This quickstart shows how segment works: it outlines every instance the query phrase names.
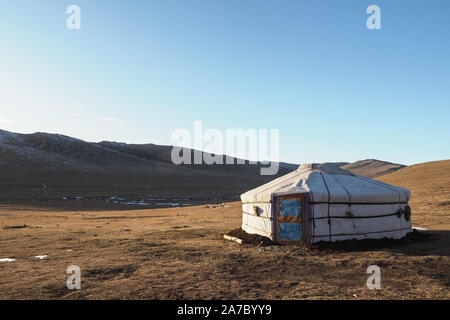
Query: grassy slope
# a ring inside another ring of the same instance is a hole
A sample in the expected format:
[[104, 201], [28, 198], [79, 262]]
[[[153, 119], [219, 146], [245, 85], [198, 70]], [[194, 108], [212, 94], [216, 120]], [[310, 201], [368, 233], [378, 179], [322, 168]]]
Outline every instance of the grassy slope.
[[405, 167], [404, 165], [373, 159], [366, 159], [368, 160], [355, 161], [357, 162], [346, 164], [340, 167], [343, 169], [348, 170], [356, 174], [372, 178], [388, 174], [396, 171], [401, 169]]
[[411, 204], [413, 221], [414, 225], [435, 229], [446, 230], [450, 229], [450, 160], [436, 161], [423, 163], [407, 167], [392, 173], [376, 178], [379, 180], [391, 184], [407, 188], [411, 191], [412, 195], [410, 203]]

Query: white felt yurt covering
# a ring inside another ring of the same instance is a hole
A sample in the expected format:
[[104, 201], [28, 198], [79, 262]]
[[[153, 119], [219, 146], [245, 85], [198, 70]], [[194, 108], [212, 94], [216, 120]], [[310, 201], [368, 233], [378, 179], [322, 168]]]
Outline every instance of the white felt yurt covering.
[[[346, 171], [327, 164], [303, 164], [297, 170], [241, 195], [241, 199], [243, 203], [243, 230], [249, 233], [263, 235], [276, 242], [291, 241], [301, 241], [311, 243], [322, 241], [333, 241], [357, 239], [401, 238], [412, 230], [412, 225], [408, 203], [410, 196], [409, 190], [391, 185]], [[300, 213], [292, 211], [295, 206], [300, 206]], [[301, 196], [300, 200], [281, 200], [284, 199], [296, 199], [297, 195]]]

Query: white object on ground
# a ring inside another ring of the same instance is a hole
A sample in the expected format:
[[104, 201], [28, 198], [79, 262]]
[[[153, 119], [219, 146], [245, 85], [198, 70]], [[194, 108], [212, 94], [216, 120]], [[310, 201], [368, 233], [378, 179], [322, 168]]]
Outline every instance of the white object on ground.
[[411, 227], [416, 230], [422, 231], [426, 231], [428, 229], [421, 227], [415, 226]]
[[35, 256], [35, 258], [43, 260], [42, 259], [48, 258], [47, 257], [47, 255], [37, 255], [39, 256]]
[[15, 261], [15, 259], [7, 258], [2, 258], [1, 260], [0, 258], [0, 262], [11, 262]]
[[243, 242], [243, 240], [232, 236], [224, 235], [224, 238], [227, 240], [236, 242], [240, 244], [244, 243]]

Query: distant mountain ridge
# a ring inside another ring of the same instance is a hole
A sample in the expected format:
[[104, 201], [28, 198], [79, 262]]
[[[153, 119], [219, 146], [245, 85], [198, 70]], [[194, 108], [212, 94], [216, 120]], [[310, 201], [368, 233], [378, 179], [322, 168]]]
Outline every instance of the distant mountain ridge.
[[[78, 194], [81, 190], [92, 195], [103, 194], [142, 194], [146, 193], [159, 194], [171, 193], [200, 195], [229, 199], [266, 182], [297, 169], [299, 164], [280, 162], [278, 174], [273, 176], [260, 176], [261, 165], [246, 164], [222, 165], [218, 164], [208, 165], [174, 165], [171, 160], [172, 146], [149, 144], [130, 144], [107, 141], [97, 143], [89, 142], [63, 135], [39, 132], [32, 134], [21, 134], [0, 130], [0, 200], [39, 198], [55, 198]], [[359, 174], [374, 177], [403, 168], [404, 166], [378, 160], [365, 160], [352, 163], [342, 162], [328, 163]], [[200, 151], [192, 150], [191, 155]]]
[[[260, 176], [261, 164], [229, 164], [174, 165], [171, 160], [172, 147], [150, 144], [138, 145], [104, 141], [99, 143], [92, 143], [62, 135], [45, 133], [21, 134], [0, 130], [0, 200], [23, 199], [58, 199], [87, 193], [92, 197], [99, 195], [117, 195], [128, 194], [133, 195], [152, 194], [158, 197], [191, 195], [197, 197], [230, 199], [250, 189], [291, 171], [288, 167], [297, 165], [281, 164], [278, 174], [271, 176]], [[192, 150], [191, 155], [199, 151]]]
[[[52, 169], [79, 168], [93, 168], [98, 170], [122, 168], [132, 165], [136, 169], [147, 169], [157, 162], [159, 166], [163, 163], [174, 166], [171, 159], [172, 146], [150, 144], [130, 144], [110, 141], [94, 142], [89, 142], [63, 135], [39, 132], [31, 134], [21, 134], [0, 130], [0, 149], [4, 165], [10, 164], [19, 165], [23, 162], [32, 161], [34, 165], [38, 164], [42, 166], [49, 165]], [[280, 162], [280, 169], [291, 171], [297, 168], [298, 164]], [[199, 164], [194, 166], [206, 168], [216, 167], [216, 165]], [[202, 151], [190, 150], [193, 164], [193, 154]], [[231, 157], [236, 165], [238, 158]], [[261, 164], [255, 165], [251, 167], [261, 167]], [[245, 161], [245, 166], [249, 165], [249, 161]]]

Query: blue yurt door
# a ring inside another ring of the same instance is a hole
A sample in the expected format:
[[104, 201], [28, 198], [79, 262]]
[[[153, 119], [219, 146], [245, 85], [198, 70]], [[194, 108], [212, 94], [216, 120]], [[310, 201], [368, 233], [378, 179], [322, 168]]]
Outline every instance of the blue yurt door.
[[309, 197], [309, 193], [303, 193], [301, 194], [279, 196], [276, 198], [277, 222], [277, 240], [281, 243], [309, 243], [309, 218], [310, 214]]

